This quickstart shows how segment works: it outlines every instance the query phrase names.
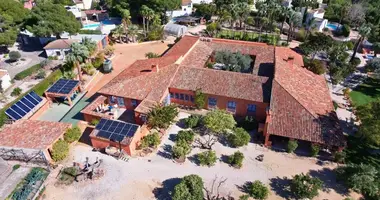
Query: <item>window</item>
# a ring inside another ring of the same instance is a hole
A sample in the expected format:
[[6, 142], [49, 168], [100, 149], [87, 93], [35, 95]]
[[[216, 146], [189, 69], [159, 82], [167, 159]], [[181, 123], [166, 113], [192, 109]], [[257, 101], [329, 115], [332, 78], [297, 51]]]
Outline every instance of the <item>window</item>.
[[217, 103], [217, 99], [215, 98], [210, 97], [209, 99], [208, 97], [208, 106], [211, 107], [216, 107]]
[[59, 51], [57, 51], [55, 52], [57, 56], [61, 56], [61, 52]]
[[179, 94], [177, 93], [175, 93], [175, 99], [179, 99]]
[[194, 98], [195, 97], [191, 96], [190, 97], [191, 102], [194, 102]]
[[247, 111], [250, 112], [256, 112], [256, 105], [252, 104], [248, 104]]
[[124, 107], [125, 106], [124, 99], [121, 97], [117, 97], [117, 101], [119, 106], [123, 106]]
[[146, 122], [147, 120], [147, 116], [145, 115], [140, 115], [140, 117], [142, 121], [142, 122]]
[[189, 95], [185, 95], [185, 100], [188, 101], [189, 101]]
[[180, 99], [183, 100], [184, 100], [184, 94], [180, 94]]
[[110, 102], [111, 104], [115, 104], [116, 102], [116, 98], [114, 96], [110, 96]]
[[228, 111], [235, 112], [236, 110], [236, 102], [232, 101], [228, 101], [227, 107]]
[[137, 100], [133, 99], [131, 101], [132, 106], [135, 107], [137, 106]]
[[172, 93], [170, 93], [170, 98], [174, 98], [174, 94]]

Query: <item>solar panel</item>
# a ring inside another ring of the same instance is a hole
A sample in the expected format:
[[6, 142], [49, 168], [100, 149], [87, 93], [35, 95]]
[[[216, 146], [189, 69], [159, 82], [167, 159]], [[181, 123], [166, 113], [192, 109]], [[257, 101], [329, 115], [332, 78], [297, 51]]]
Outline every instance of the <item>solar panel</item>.
[[9, 108], [6, 111], [7, 116], [14, 120], [17, 120], [22, 118], [26, 115], [38, 105], [42, 100], [43, 99], [36, 94], [37, 93], [31, 92], [30, 92]]
[[47, 92], [56, 93], [65, 94], [69, 94], [74, 88], [75, 87], [80, 83], [78, 82], [80, 81], [76, 80], [60, 79], [49, 88]]
[[97, 136], [104, 138], [110, 139], [110, 140], [119, 142], [123, 140], [126, 137], [133, 137], [136, 132], [138, 128], [138, 125], [112, 120], [105, 119], [101, 119], [97, 126], [96, 125], [95, 129], [99, 130]]

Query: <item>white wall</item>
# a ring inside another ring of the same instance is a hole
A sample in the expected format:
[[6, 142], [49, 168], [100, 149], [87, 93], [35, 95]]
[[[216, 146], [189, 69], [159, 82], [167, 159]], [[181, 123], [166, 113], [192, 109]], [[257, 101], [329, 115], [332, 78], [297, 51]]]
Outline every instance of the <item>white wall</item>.
[[8, 70], [0, 70], [0, 71], [5, 72], [7, 73], [2, 77], [1, 78], [2, 81], [1, 84], [2, 89], [5, 90], [11, 86], [11, 78], [8, 72], [6, 71]]
[[[65, 51], [69, 51], [71, 49], [47, 49], [45, 50], [47, 57], [51, 56], [55, 57], [53, 56], [58, 56], [58, 59], [63, 60], [65, 59]], [[57, 55], [59, 51], [60, 55]]]
[[93, 0], [81, 0], [84, 2], [82, 3], [76, 4], [77, 7], [81, 9], [87, 9], [85, 10], [91, 9], [92, 1]]

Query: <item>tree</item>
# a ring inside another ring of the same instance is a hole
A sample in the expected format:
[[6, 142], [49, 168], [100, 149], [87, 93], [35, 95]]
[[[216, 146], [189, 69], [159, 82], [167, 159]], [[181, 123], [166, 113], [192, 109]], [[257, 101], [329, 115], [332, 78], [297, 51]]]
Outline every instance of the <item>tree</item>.
[[192, 174], [194, 175], [189, 175], [182, 178], [181, 182], [174, 187], [174, 190], [171, 196], [173, 200], [201, 200], [204, 198], [203, 187], [204, 189], [204, 184], [202, 178], [197, 175]]
[[233, 132], [234, 133], [230, 133], [227, 138], [229, 144], [233, 147], [239, 147], [247, 145], [251, 139], [251, 137], [249, 133], [242, 128], [235, 128]]
[[345, 24], [341, 27], [340, 34], [343, 35], [345, 37], [349, 37], [350, 33], [350, 27], [346, 24]]
[[319, 75], [324, 74], [326, 70], [325, 69], [324, 65], [323, 64], [320, 60], [315, 60], [317, 59], [313, 60], [312, 60], [305, 62], [305, 68], [306, 68], [314, 73]]
[[292, 35], [294, 34], [295, 30], [295, 28], [300, 26], [302, 23], [302, 14], [294, 11], [289, 13], [289, 26], [287, 42], [288, 44], [292, 39]]
[[302, 173], [294, 176], [291, 182], [291, 186], [290, 187], [292, 193], [296, 198], [301, 199], [306, 199], [304, 198], [312, 199], [319, 194], [319, 191], [322, 187], [323, 183], [320, 179], [311, 177], [310, 175], [306, 175]]
[[206, 97], [204, 93], [202, 93], [201, 89], [196, 89], [195, 94], [194, 102], [196, 107], [199, 109], [205, 108], [204, 107], [206, 103]]
[[374, 166], [367, 164], [348, 164], [350, 165], [341, 166], [336, 169], [337, 179], [343, 182], [346, 186], [355, 191], [361, 193], [365, 196], [365, 199], [380, 199], [380, 174], [378, 170]]
[[217, 157], [215, 151], [210, 150], [200, 153], [197, 154], [197, 158], [199, 162], [200, 165], [203, 166], [208, 166], [208, 167], [212, 166], [216, 163], [217, 159]]
[[124, 9], [119, 7], [118, 9], [122, 18], [122, 23], [124, 28], [125, 26], [126, 30], [131, 23], [131, 18], [130, 11], [128, 9]]
[[377, 70], [378, 69], [380, 69], [380, 58], [376, 58], [372, 59], [368, 61], [367, 62], [365, 66], [365, 70], [368, 72], [373, 72]]
[[43, 37], [50, 37], [54, 34], [59, 40], [61, 33], [66, 32], [70, 34], [74, 34], [78, 33], [78, 32], [81, 27], [80, 23], [78, 22], [73, 14], [65, 9], [63, 6], [58, 6], [54, 4], [46, 2], [47, 3], [41, 3], [34, 7], [33, 7], [32, 11], [30, 15], [26, 20], [24, 24], [26, 28], [36, 36]]
[[158, 133], [157, 132], [153, 132], [155, 133], [149, 134], [148, 135], [143, 137], [141, 141], [140, 148], [148, 148], [146, 147], [156, 148], [160, 143], [160, 137]]
[[281, 30], [280, 28], [280, 33], [283, 33], [283, 28], [287, 18], [288, 18], [291, 12], [292, 12], [291, 8], [285, 7], [287, 6], [282, 6], [281, 8], [280, 15], [281, 19], [282, 17]]
[[227, 162], [232, 166], [237, 168], [241, 168], [243, 163], [244, 158], [244, 154], [239, 151], [236, 151], [235, 153], [229, 156], [228, 157]]
[[136, 37], [138, 33], [139, 29], [137, 25], [131, 24], [133, 25], [128, 26], [128, 28], [127, 32], [128, 36], [132, 41], [133, 42], [135, 43], [136, 41]]
[[164, 106], [160, 105], [156, 105], [148, 114], [148, 125], [153, 128], [161, 128], [165, 129], [169, 127], [174, 121], [178, 114], [178, 111], [176, 106], [174, 105], [170, 105]]
[[267, 199], [269, 194], [269, 190], [261, 181], [257, 180], [253, 182], [246, 183], [244, 187], [245, 187], [247, 191], [250, 196], [256, 199], [261, 200]]
[[231, 130], [235, 127], [236, 123], [232, 115], [223, 110], [217, 109], [216, 109], [207, 113], [206, 115], [203, 119], [203, 123], [206, 128], [211, 131], [218, 134], [223, 132], [227, 130]]
[[216, 37], [218, 33], [221, 29], [220, 25], [218, 24], [220, 23], [215, 22], [211, 22], [213, 23], [208, 24], [206, 28], [206, 30], [207, 34], [211, 37]]
[[57, 142], [53, 144], [52, 150], [51, 155], [52, 153], [52, 159], [57, 162], [57, 161], [61, 161], [65, 159], [68, 156], [69, 152], [69, 145], [66, 141], [62, 140], [58, 140]]
[[78, 71], [79, 79], [81, 81], [83, 80], [82, 77], [81, 63], [83, 63], [89, 58], [90, 54], [89, 49], [88, 51], [87, 47], [82, 44], [78, 43], [73, 43], [71, 46], [71, 50], [69, 54], [66, 55], [66, 61], [76, 67]]
[[310, 148], [311, 152], [311, 156], [314, 157], [316, 157], [318, 154], [320, 150], [320, 146], [317, 144], [311, 144]]
[[359, 33], [360, 37], [359, 38], [355, 45], [355, 47], [353, 51], [352, 57], [351, 57], [350, 61], [351, 63], [354, 59], [356, 55], [357, 50], [358, 52], [359, 47], [364, 39], [370, 34], [371, 30], [370, 26], [366, 25], [368, 24], [363, 24], [359, 29]]
[[111, 33], [112, 33], [112, 39], [113, 37], [115, 41], [117, 39], [115, 38], [119, 39], [120, 44], [121, 43], [123, 43], [123, 39], [122, 38], [125, 34], [125, 29], [122, 24], [120, 25], [119, 25], [114, 29], [113, 29]]
[[213, 4], [209, 4], [201, 2], [203, 3], [199, 4], [194, 4], [195, 11], [194, 15], [198, 17], [202, 17], [206, 19], [206, 20], [210, 20], [212, 16], [216, 13], [216, 6]]
[[300, 46], [300, 48], [304, 53], [312, 58], [312, 60], [314, 60], [317, 53], [324, 51], [326, 52], [327, 51], [333, 46], [333, 39], [329, 36], [322, 33], [314, 33], [309, 36], [306, 42], [302, 43]]
[[11, 96], [15, 97], [19, 96], [22, 92], [22, 89], [18, 87], [16, 87], [16, 89], [15, 87], [11, 93]]
[[94, 54], [97, 49], [97, 43], [95, 41], [91, 40], [91, 38], [86, 37], [84, 38], [83, 38], [81, 42], [88, 50], [89, 51], [89, 55], [90, 55]]
[[380, 113], [380, 99], [376, 99], [376, 100], [364, 105], [357, 108], [357, 114], [361, 120], [361, 124], [359, 128], [359, 133], [365, 140], [367, 142], [372, 145], [379, 146], [380, 146], [380, 118], [378, 117]]
[[2, 0], [0, 4], [0, 46], [4, 45], [7, 46], [13, 45], [17, 38], [18, 31], [19, 27], [28, 14], [29, 13], [27, 9], [24, 9], [23, 5], [18, 1], [10, 0]]
[[176, 137], [176, 141], [183, 140], [188, 143], [190, 144], [194, 141], [194, 137], [195, 135], [193, 131], [191, 130], [183, 130], [179, 131]]
[[20, 55], [19, 51], [12, 51], [10, 52], [9, 53], [9, 60], [12, 62], [19, 61], [17, 60], [21, 58], [21, 53]]
[[298, 142], [295, 140], [290, 139], [288, 142], [287, 148], [287, 152], [289, 153], [293, 153], [297, 148], [298, 146]]
[[182, 139], [178, 139], [180, 140], [176, 140], [174, 147], [173, 145], [172, 154], [173, 158], [181, 160], [185, 161], [184, 160], [186, 159], [186, 155], [190, 153], [191, 152], [191, 148], [190, 144], [186, 141]]
[[200, 115], [196, 115], [192, 114], [192, 115], [185, 119], [184, 120], [185, 124], [187, 128], [194, 128], [198, 126], [199, 126], [199, 125], [201, 121], [201, 117]]
[[357, 28], [358, 27], [365, 22], [365, 16], [366, 12], [361, 3], [355, 3], [357, 4], [353, 4], [350, 9], [348, 15], [348, 19], [353, 27]]
[[221, 51], [217, 51], [215, 55], [215, 59], [216, 63], [224, 64], [223, 65], [223, 69], [228, 71], [241, 72], [247, 72], [250, 70], [252, 61], [251, 57], [248, 55], [244, 55], [240, 53], [242, 52], [234, 52], [227, 50], [223, 50]]
[[66, 142], [71, 143], [80, 139], [81, 135], [81, 131], [79, 127], [75, 126], [75, 127], [68, 129], [66, 131], [64, 135], [64, 139]]

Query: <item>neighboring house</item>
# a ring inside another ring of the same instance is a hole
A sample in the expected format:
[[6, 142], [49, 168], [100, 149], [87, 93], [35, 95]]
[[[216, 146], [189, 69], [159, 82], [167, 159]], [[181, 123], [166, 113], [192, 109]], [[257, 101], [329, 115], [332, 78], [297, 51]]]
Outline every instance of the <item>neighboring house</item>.
[[98, 47], [98, 50], [104, 49], [108, 44], [108, 36], [106, 35], [100, 35], [82, 34], [78, 34], [76, 35], [62, 35], [61, 38], [63, 39], [59, 39], [52, 41], [45, 46], [44, 49], [48, 58], [51, 56], [53, 57], [57, 56], [58, 59], [63, 60], [64, 60], [66, 55], [70, 52], [70, 47], [72, 43], [79, 42], [84, 38], [88, 38], [96, 42]]
[[182, 0], [181, 7], [181, 9], [179, 10], [167, 11], [166, 14], [169, 17], [173, 18], [183, 16], [188, 16], [192, 14], [193, 6], [193, 4], [191, 0]]
[[76, 19], [81, 19], [82, 15], [81, 10], [79, 7], [75, 6], [65, 6], [65, 9], [70, 12], [74, 15]]
[[47, 44], [44, 48], [45, 52], [47, 57], [56, 57], [60, 60], [64, 60], [66, 55], [70, 52], [70, 47], [73, 43], [78, 42], [80, 42], [80, 40], [74, 39], [57, 39], [59, 40], [55, 40]]
[[35, 0], [27, 0], [25, 1], [24, 2], [24, 8], [31, 10], [36, 4], [34, 1]]
[[[195, 91], [199, 89], [206, 95], [206, 103], [203, 109], [224, 109], [237, 117], [252, 116], [261, 123], [266, 146], [270, 146], [270, 138], [277, 136], [305, 141], [331, 147], [345, 147], [345, 141], [337, 119], [327, 85], [324, 77], [313, 73], [304, 68], [302, 56], [288, 48], [271, 46], [261, 43], [195, 37], [186, 35], [161, 57], [143, 60], [138, 60], [98, 91], [99, 97], [81, 111], [86, 121], [90, 122], [95, 119], [124, 119], [100, 112], [96, 108], [102, 105], [110, 105], [134, 113], [134, 122], [144, 126], [149, 112], [158, 103], [165, 105], [172, 103], [187, 107], [194, 107]], [[239, 51], [254, 58], [251, 64], [253, 68], [251, 73], [230, 72], [206, 67], [207, 63], [214, 59], [215, 52], [221, 50]], [[100, 137], [96, 135], [92, 137]]]
[[106, 20], [110, 19], [109, 18], [108, 12], [105, 10], [84, 10], [86, 11], [82, 11], [82, 21], [86, 23], [88, 23], [88, 20], [92, 21], [99, 22]]
[[92, 0], [73, 0], [73, 1], [77, 8], [78, 7], [80, 9], [86, 9], [84, 10], [91, 9], [92, 4]]
[[11, 78], [7, 70], [0, 69], [0, 74], [1, 86], [3, 90], [4, 91], [11, 86]]
[[324, 27], [326, 27], [328, 20], [324, 19], [325, 10], [321, 8], [318, 9], [308, 10], [306, 16], [306, 21], [305, 19], [306, 24], [309, 24], [312, 19], [313, 21], [311, 25], [311, 28], [316, 29], [320, 32], [322, 32]]

